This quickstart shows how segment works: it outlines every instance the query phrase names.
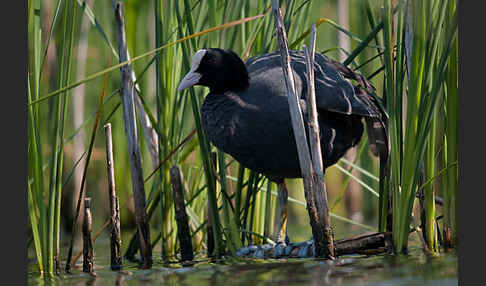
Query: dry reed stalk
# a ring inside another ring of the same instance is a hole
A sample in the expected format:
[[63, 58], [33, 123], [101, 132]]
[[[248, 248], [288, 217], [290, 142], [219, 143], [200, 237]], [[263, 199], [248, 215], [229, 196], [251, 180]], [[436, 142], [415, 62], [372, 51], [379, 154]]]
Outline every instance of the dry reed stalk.
[[313, 235], [316, 245], [316, 257], [334, 259], [334, 249], [333, 236], [330, 224], [330, 217], [328, 212], [327, 197], [324, 186], [317, 182], [306, 137], [302, 114], [299, 103], [299, 99], [296, 93], [294, 80], [290, 64], [290, 58], [288, 50], [288, 44], [285, 29], [283, 23], [278, 1], [272, 0], [272, 6], [275, 22], [274, 20], [279, 45], [283, 72], [288, 92], [288, 99], [292, 125], [296, 142], [299, 160], [304, 184], [304, 191]]
[[[123, 110], [123, 118], [125, 125], [125, 129], [128, 146], [132, 185], [135, 209], [135, 217], [140, 247], [141, 261], [141, 267], [145, 269], [152, 267], [152, 248], [150, 240], [150, 235], [148, 219], [146, 211], [146, 202], [141, 160], [140, 149], [137, 131], [137, 123], [135, 115], [135, 89], [132, 80], [132, 72], [131, 65], [120, 66], [121, 76], [121, 85], [120, 92]], [[117, 34], [120, 63], [124, 62], [129, 60], [127, 52], [126, 39], [123, 11], [123, 6], [121, 2], [117, 2], [115, 9], [116, 31]]]

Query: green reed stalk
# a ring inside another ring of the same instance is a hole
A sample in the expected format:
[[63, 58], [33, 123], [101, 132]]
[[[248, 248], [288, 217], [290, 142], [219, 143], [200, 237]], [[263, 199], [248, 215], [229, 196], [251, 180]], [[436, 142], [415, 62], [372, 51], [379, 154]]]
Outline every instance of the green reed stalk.
[[[42, 273], [44, 269], [44, 253], [42, 244], [44, 239], [42, 231], [43, 202], [38, 196], [41, 195], [40, 180], [40, 170], [43, 170], [39, 166], [38, 162], [39, 154], [37, 148], [36, 131], [33, 112], [33, 107], [29, 106], [28, 112], [29, 125], [28, 123], [29, 138], [28, 153], [32, 168], [31, 172], [33, 179], [33, 191], [29, 182], [28, 185], [28, 189], [29, 215], [34, 242], [36, 254], [40, 272]], [[28, 100], [30, 103], [32, 97], [29, 77], [28, 80]]]
[[[56, 186], [55, 221], [55, 236], [56, 246], [55, 251], [56, 265], [56, 269], [60, 269], [60, 227], [61, 205], [62, 187], [64, 152], [64, 138], [65, 122], [69, 97], [67, 96], [68, 90], [63, 97], [62, 108], [60, 120], [59, 139], [59, 149], [56, 177]], [[76, 20], [76, 5], [71, 2], [70, 9], [70, 22], [67, 49], [67, 63], [65, 72], [64, 85], [68, 84], [70, 78], [72, 63], [72, 54], [74, 42], [74, 32]]]
[[271, 205], [271, 195], [273, 183], [269, 180], [267, 180], [267, 190], [265, 193], [265, 209], [264, 216], [265, 214], [264, 224], [263, 236], [268, 237], [271, 235], [271, 224], [272, 220], [271, 220], [274, 210]]
[[[383, 32], [384, 43], [385, 49], [384, 53], [385, 71], [385, 94], [383, 97], [386, 102], [386, 109], [388, 113], [388, 127], [391, 149], [389, 164], [390, 175], [393, 179], [393, 183], [398, 187], [399, 178], [398, 174], [400, 169], [396, 151], [401, 149], [399, 142], [397, 128], [397, 117], [401, 116], [396, 114], [394, 107], [397, 101], [401, 101], [401, 94], [398, 94], [395, 98], [394, 74], [393, 49], [394, 45], [392, 41], [392, 20], [391, 1], [389, 0], [384, 1], [383, 20], [384, 25]], [[385, 187], [380, 193], [379, 210], [379, 231], [386, 231], [388, 209], [389, 199], [389, 188]], [[397, 201], [396, 195], [394, 192], [393, 201]]]
[[[159, 139], [158, 146], [159, 160], [162, 160], [164, 145], [167, 141], [165, 134], [162, 130], [164, 130], [164, 126], [163, 126], [165, 114], [164, 102], [163, 89], [164, 91], [163, 78], [167, 75], [163, 75], [162, 58], [161, 52], [155, 56], [156, 98], [157, 122], [158, 133]], [[160, 201], [159, 204], [161, 207], [161, 222], [160, 235], [162, 239], [161, 248], [161, 255], [164, 260], [168, 256], [167, 249], [167, 245], [164, 239], [166, 231], [165, 229], [166, 223], [167, 211], [165, 207], [169, 205], [165, 201], [165, 195], [164, 188], [160, 187], [159, 191], [160, 193], [158, 197]], [[164, 35], [162, 19], [164, 19], [163, 10], [163, 1], [154, 0], [155, 33], [155, 46], [157, 47], [162, 45], [163, 43], [162, 39]], [[163, 181], [165, 177], [163, 169], [159, 173], [158, 181], [163, 185]]]
[[[48, 255], [47, 209], [44, 202], [45, 196], [44, 191], [42, 153], [40, 119], [39, 121], [40, 111], [39, 106], [33, 106], [28, 108], [29, 128], [29, 155], [30, 169], [30, 173], [33, 178], [33, 188], [29, 195], [34, 206], [33, 210], [29, 210], [34, 220], [31, 219], [31, 226], [33, 233], [38, 233], [38, 244], [36, 244], [36, 252], [38, 259], [39, 268], [42, 274], [46, 270], [49, 254]], [[40, 0], [29, 1], [29, 12], [30, 16], [29, 23], [32, 28], [31, 33], [33, 34], [32, 49], [32, 56], [30, 65], [33, 71], [32, 92], [30, 88], [30, 79], [28, 79], [29, 86], [28, 89], [28, 101], [32, 102], [40, 97], [40, 93], [41, 77], [40, 79], [41, 69], [40, 56], [42, 48], [41, 37], [42, 32], [40, 24], [40, 13], [41, 9]]]
[[[263, 199], [267, 197], [266, 196], [262, 191], [259, 191], [257, 200], [258, 204], [258, 210], [257, 217], [258, 221], [257, 225], [257, 229], [256, 229], [258, 233], [263, 235], [264, 234], [265, 220], [266, 219], [265, 214], [266, 201]], [[266, 242], [259, 237], [257, 238], [260, 244]], [[262, 181], [263, 185], [264, 181]]]
[[[56, 98], [56, 107], [53, 132], [52, 137], [53, 138], [51, 164], [51, 171], [49, 189], [49, 200], [48, 207], [49, 211], [48, 226], [48, 251], [47, 272], [53, 273], [54, 241], [55, 239], [55, 223], [57, 187], [58, 188], [57, 178], [59, 171], [58, 165], [60, 162], [61, 152], [62, 154], [61, 146], [62, 142], [60, 136], [60, 126], [62, 115], [62, 113], [65, 109], [63, 105], [63, 96], [61, 96]], [[69, 2], [65, 2], [63, 9], [64, 15], [62, 25], [62, 36], [60, 46], [59, 73], [58, 84], [60, 88], [67, 83], [66, 77], [68, 77], [67, 69], [65, 63], [67, 58], [66, 54], [68, 51], [67, 44], [68, 30], [68, 17], [70, 13], [69, 7], [73, 4]]]
[[[446, 75], [445, 89], [446, 91], [446, 128], [445, 137], [447, 143], [446, 154], [446, 166], [453, 164], [458, 162], [458, 129], [457, 125], [458, 115], [458, 44], [457, 37], [453, 39]], [[457, 244], [457, 205], [458, 183], [458, 164], [447, 171], [447, 184], [444, 188], [444, 197], [445, 201], [444, 210], [444, 233], [451, 232], [451, 242], [445, 242], [454, 248]], [[454, 15], [456, 12], [456, 1], [450, 0], [447, 10], [445, 23], [449, 24], [454, 22]]]
[[[438, 253], [438, 248], [437, 233], [435, 221], [436, 216], [435, 195], [435, 189], [433, 184], [430, 184], [423, 190], [425, 198], [425, 229], [421, 230], [425, 233], [425, 240], [428, 250], [433, 253]], [[436, 129], [437, 114], [435, 114], [432, 124], [426, 148], [425, 155], [425, 179], [426, 181], [434, 177], [436, 173], [435, 171], [436, 167], [435, 160], [436, 134], [437, 134]]]
[[239, 164], [237, 176], [237, 183], [235, 193], [235, 215], [234, 213], [235, 224], [237, 225], [238, 229], [242, 229], [241, 216], [242, 216], [241, 211], [241, 200], [242, 196], [244, 179], [245, 175], [245, 167]]
[[[224, 154], [220, 149], [217, 154], [218, 154], [218, 158], [219, 174], [221, 189], [222, 196], [223, 216], [225, 224], [225, 230], [227, 244], [229, 245], [229, 249], [234, 256], [236, 250], [241, 247], [241, 242], [239, 239], [237, 229], [238, 231], [238, 226], [232, 218], [230, 212], [231, 205], [231, 201], [229, 198], [227, 181], [226, 174], [226, 164]], [[235, 214], [233, 211], [233, 217]]]
[[[385, 10], [383, 16], [384, 26], [386, 97], [389, 120], [389, 133], [391, 146], [390, 163], [390, 185], [393, 195], [393, 230], [394, 244], [397, 252], [402, 253], [407, 251], [412, 209], [418, 187], [420, 164], [424, 158], [425, 151], [431, 132], [432, 121], [443, 80], [451, 45], [457, 26], [455, 22], [448, 25], [443, 29], [445, 10], [445, 6], [435, 3], [411, 1], [400, 10], [397, 25], [398, 31], [392, 34], [398, 35], [394, 41], [391, 36], [393, 27], [391, 5], [389, 0], [384, 2]], [[386, 220], [382, 216], [380, 223], [380, 230], [384, 229]], [[407, 63], [408, 75], [406, 82], [404, 69], [405, 59]], [[394, 61], [391, 53], [395, 46], [397, 53]], [[407, 90], [406, 98], [401, 97], [404, 90]], [[411, 33], [411, 38], [406, 35], [407, 28]], [[402, 106], [402, 99], [406, 99], [406, 105]], [[384, 202], [381, 206], [382, 213], [385, 208]], [[438, 7], [435, 11], [430, 7]], [[403, 123], [402, 116], [406, 116]]]

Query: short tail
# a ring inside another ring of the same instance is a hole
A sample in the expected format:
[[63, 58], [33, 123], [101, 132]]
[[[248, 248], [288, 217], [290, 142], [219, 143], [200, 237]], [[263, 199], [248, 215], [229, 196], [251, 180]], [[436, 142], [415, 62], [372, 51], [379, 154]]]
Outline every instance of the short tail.
[[361, 91], [354, 91], [359, 95], [362, 100], [368, 101], [374, 106], [373, 111], [376, 116], [372, 117], [365, 117], [366, 128], [368, 136], [369, 147], [371, 151], [375, 156], [379, 156], [381, 161], [386, 162], [388, 161], [389, 153], [389, 146], [387, 122], [385, 113], [380, 104], [377, 98], [368, 94], [368, 93], [358, 86], [354, 89], [358, 89]]
[[355, 92], [356, 98], [363, 102], [366, 107], [367, 107], [369, 115], [365, 117], [369, 144], [371, 152], [376, 156], [380, 157], [380, 161], [386, 164], [389, 156], [389, 144], [387, 128], [387, 117], [382, 105], [381, 99], [376, 96], [374, 87], [368, 79], [344, 65], [331, 59], [331, 65], [342, 74], [345, 78], [356, 81], [358, 85], [355, 85]]

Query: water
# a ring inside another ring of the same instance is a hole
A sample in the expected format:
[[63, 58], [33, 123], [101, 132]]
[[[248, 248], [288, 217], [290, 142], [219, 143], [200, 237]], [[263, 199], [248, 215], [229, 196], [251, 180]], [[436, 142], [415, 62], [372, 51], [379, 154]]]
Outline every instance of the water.
[[220, 285], [224, 286], [237, 285], [344, 285], [348, 286], [369, 285], [390, 285], [394, 286], [409, 285], [458, 285], [458, 258], [456, 252], [444, 253], [437, 257], [433, 257], [425, 255], [416, 241], [412, 240], [408, 255], [393, 256], [385, 254], [374, 256], [349, 255], [341, 257], [334, 261], [321, 261], [313, 259], [290, 259], [286, 260], [264, 259], [250, 259], [230, 258], [221, 263], [211, 263], [203, 257], [198, 258], [203, 261], [191, 267], [182, 267], [178, 264], [163, 264], [154, 251], [154, 264], [151, 270], [138, 270], [135, 264], [124, 261], [124, 269], [123, 273], [112, 272], [109, 267], [109, 245], [102, 245], [95, 249], [95, 265], [96, 276], [80, 272], [82, 267], [75, 268], [72, 275], [65, 274], [52, 278], [42, 278], [36, 270], [36, 264], [29, 265], [28, 285], [35, 285], [204, 285]]

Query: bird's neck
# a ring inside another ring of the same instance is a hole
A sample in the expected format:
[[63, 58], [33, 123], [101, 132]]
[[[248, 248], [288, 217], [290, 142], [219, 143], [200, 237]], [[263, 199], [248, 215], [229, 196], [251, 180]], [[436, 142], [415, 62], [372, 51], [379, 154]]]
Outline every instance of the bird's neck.
[[207, 95], [201, 107], [201, 118], [203, 130], [206, 136], [212, 144], [219, 148], [223, 148], [225, 140], [230, 136], [231, 137], [233, 116], [236, 106], [233, 93], [227, 92], [222, 94], [215, 94], [211, 93]]
[[228, 91], [221, 93], [216, 93], [210, 92], [205, 98], [203, 103], [201, 107], [201, 115], [203, 120], [208, 120], [215, 121], [217, 120], [230, 110], [232, 110], [234, 105], [235, 101], [236, 94]]
[[220, 86], [218, 87], [210, 87], [210, 94], [218, 95], [222, 95], [228, 93], [232, 93], [237, 94], [247, 89], [247, 87], [239, 86], [238, 87], [232, 86]]

